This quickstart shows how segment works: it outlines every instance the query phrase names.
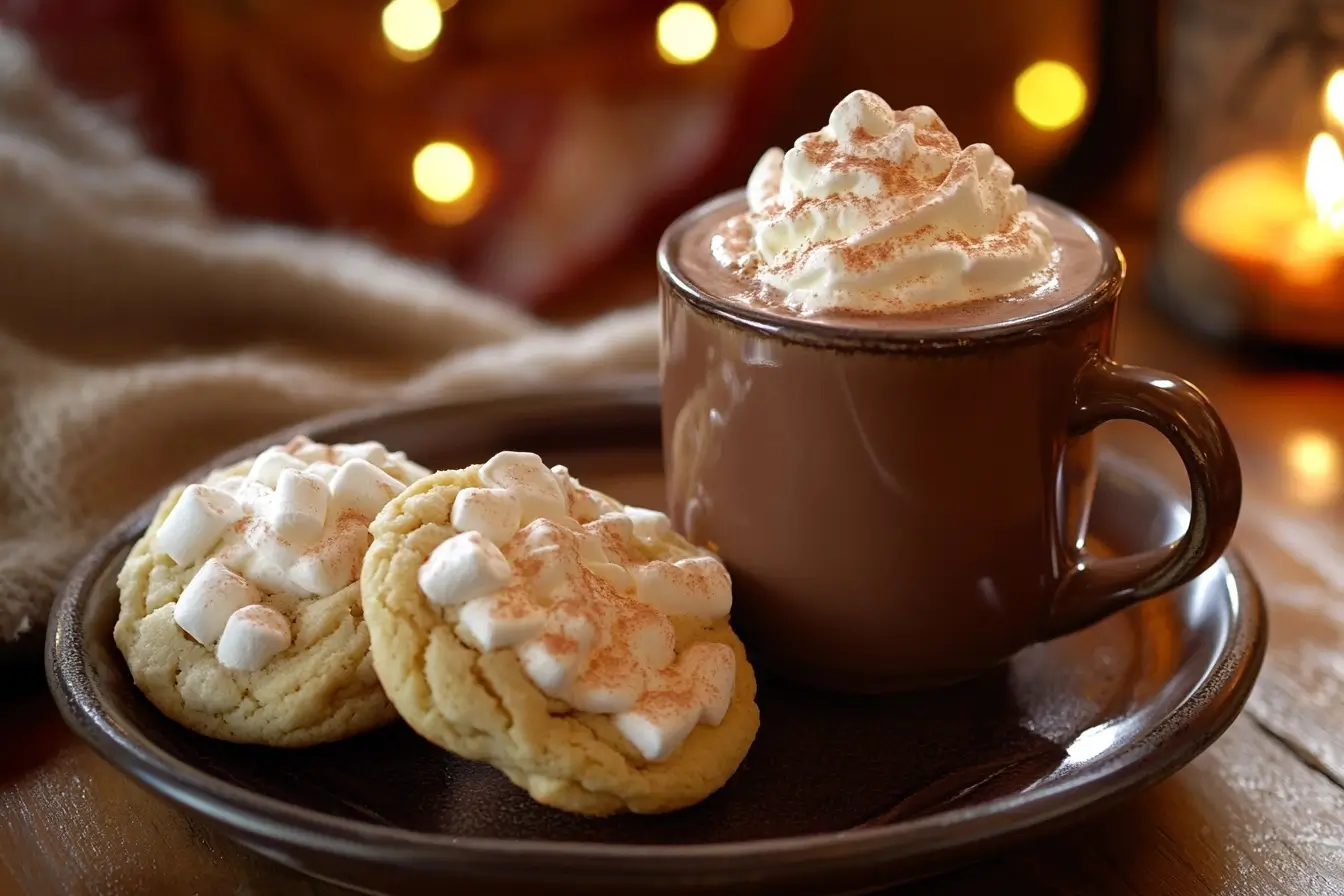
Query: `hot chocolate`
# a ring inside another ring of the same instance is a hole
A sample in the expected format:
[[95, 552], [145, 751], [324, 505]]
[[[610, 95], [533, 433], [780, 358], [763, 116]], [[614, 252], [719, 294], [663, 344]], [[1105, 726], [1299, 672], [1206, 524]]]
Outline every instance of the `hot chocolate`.
[[713, 250], [715, 238], [738, 229], [738, 241], [747, 238], [739, 230], [745, 226], [746, 203], [741, 195], [733, 194], [713, 203], [687, 227], [675, 250], [677, 267], [683, 276], [705, 293], [731, 304], [792, 319], [845, 328], [907, 332], [986, 327], [1036, 317], [1085, 295], [1102, 275], [1104, 264], [1102, 247], [1096, 234], [1073, 215], [1038, 200], [1032, 210], [1051, 235], [1054, 246], [1049, 276], [1028, 288], [1005, 295], [979, 297], [963, 302], [939, 304], [915, 302], [881, 311], [833, 309], [806, 312], [790, 306], [783, 291], [763, 284], [736, 265], [725, 265]]
[[[720, 552], [734, 578], [734, 624], [763, 663], [794, 677], [849, 690], [886, 690], [956, 679], [991, 667], [1028, 643], [1068, 631], [1196, 575], [1222, 551], [1235, 521], [1240, 491], [1235, 458], [1222, 426], [1198, 392], [1173, 376], [1116, 365], [1108, 359], [1124, 264], [1114, 244], [1081, 217], [1012, 186], [1010, 170], [985, 146], [960, 147], [929, 109], [894, 111], [869, 93], [842, 101], [825, 129], [799, 139], [789, 154], [766, 153], [745, 192], [710, 203], [673, 224], [661, 245], [663, 422], [671, 517], [685, 535]], [[1080, 553], [1094, 470], [1090, 432], [1101, 420], [1125, 416], [1145, 420], [1169, 435], [1186, 460], [1196, 498], [1190, 536], [1165, 552], [1112, 561], [1093, 561]]]

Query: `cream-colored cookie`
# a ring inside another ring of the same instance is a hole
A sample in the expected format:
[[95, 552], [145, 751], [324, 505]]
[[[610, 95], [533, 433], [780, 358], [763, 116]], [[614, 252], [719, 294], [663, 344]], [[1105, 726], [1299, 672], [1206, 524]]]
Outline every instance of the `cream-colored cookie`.
[[672, 532], [664, 515], [622, 505], [577, 483], [562, 467], [547, 469], [536, 456], [505, 452], [483, 465], [433, 474], [391, 501], [372, 524], [374, 542], [365, 558], [361, 584], [375, 670], [400, 715], [423, 737], [463, 757], [491, 763], [543, 804], [588, 815], [667, 812], [698, 802], [723, 786], [745, 757], [759, 725], [754, 676], [741, 643], [727, 624], [730, 584], [720, 561]]
[[343, 739], [396, 718], [372, 668], [357, 576], [369, 542], [368, 523], [385, 502], [428, 471], [375, 443], [326, 446], [301, 437], [256, 458], [210, 474], [204, 482], [172, 489], [119, 574], [120, 612], [113, 636], [138, 687], [158, 709], [185, 727], [204, 735], [234, 742], [296, 747]]

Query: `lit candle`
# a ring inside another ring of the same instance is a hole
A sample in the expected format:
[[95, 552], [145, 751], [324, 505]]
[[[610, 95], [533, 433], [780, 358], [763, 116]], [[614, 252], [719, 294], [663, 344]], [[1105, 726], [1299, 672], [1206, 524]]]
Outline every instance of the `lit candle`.
[[[1303, 164], [1302, 157], [1268, 150], [1237, 156], [1210, 170], [1181, 200], [1180, 221], [1183, 233], [1203, 250], [1222, 259], [1273, 301], [1312, 306], [1335, 305], [1344, 313], [1344, 155], [1336, 138], [1326, 129], [1314, 137]], [[1333, 74], [1322, 94], [1326, 121], [1338, 127], [1344, 119], [1344, 69]]]

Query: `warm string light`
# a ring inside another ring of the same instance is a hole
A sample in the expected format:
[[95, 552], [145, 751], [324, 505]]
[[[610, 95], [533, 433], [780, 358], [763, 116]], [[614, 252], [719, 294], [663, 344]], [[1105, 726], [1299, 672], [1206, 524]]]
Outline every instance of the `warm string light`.
[[1048, 131], [1059, 130], [1072, 124], [1080, 118], [1085, 110], [1088, 96], [1087, 85], [1079, 73], [1066, 63], [1053, 60], [1042, 60], [1034, 63], [1021, 72], [1014, 81], [1014, 107], [1024, 119], [1038, 129]]
[[793, 11], [790, 0], [732, 0], [724, 9], [729, 34], [737, 45], [747, 50], [762, 50], [777, 44], [787, 35], [793, 20]]
[[421, 209], [425, 217], [436, 224], [451, 225], [461, 224], [473, 217], [485, 202], [487, 190], [482, 178], [477, 159], [462, 145], [448, 141], [435, 141], [421, 148], [412, 161], [412, 182], [422, 200]]
[[660, 56], [669, 63], [683, 65], [696, 63], [709, 56], [717, 42], [718, 28], [713, 16], [702, 4], [691, 2], [677, 2], [665, 9], [658, 18], [656, 28], [656, 43]]
[[469, 153], [460, 145], [450, 142], [436, 142], [423, 147], [413, 159], [413, 179], [418, 190], [427, 198], [434, 202], [445, 203], [459, 200], [470, 191], [475, 179], [475, 165]]
[[442, 33], [444, 12], [454, 4], [455, 0], [392, 0], [382, 9], [381, 26], [384, 39], [390, 53], [402, 61], [415, 61], [430, 54]]

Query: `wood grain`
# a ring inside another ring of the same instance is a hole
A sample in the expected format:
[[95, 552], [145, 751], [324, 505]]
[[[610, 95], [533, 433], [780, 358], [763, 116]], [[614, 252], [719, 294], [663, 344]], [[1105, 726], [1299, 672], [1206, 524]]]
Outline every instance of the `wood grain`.
[[1289, 750], [1244, 716], [1202, 757], [1169, 781], [1126, 802], [1097, 819], [971, 869], [895, 891], [902, 896], [969, 896], [999, 889], [1010, 880], [1019, 892], [1100, 896], [1188, 896], [1192, 894], [1228, 896], [1296, 896], [1300, 894], [1344, 895], [1340, 850], [1344, 845], [1344, 792], [1298, 762]]
[[187, 815], [168, 807], [94, 754], [65, 728], [41, 680], [24, 681], [20, 694], [12, 694], [0, 711], [0, 731], [23, 733], [21, 738], [9, 738], [0, 755], [0, 892], [16, 894], [96, 894], [100, 896], [128, 896], [132, 894], [319, 893], [325, 890], [243, 849]]
[[[904, 896], [998, 892], [1008, 882], [1024, 893], [1110, 896], [1265, 896], [1269, 894], [1344, 894], [1344, 459], [1344, 381], [1302, 373], [1254, 371], [1190, 342], [1153, 317], [1131, 293], [1122, 318], [1120, 356], [1125, 360], [1161, 367], [1197, 381], [1220, 408], [1241, 451], [1247, 498], [1238, 540], [1271, 603], [1271, 646], [1263, 673], [1246, 712], [1208, 752], [1172, 779], [1081, 824], [971, 868], [894, 891]], [[65, 729], [39, 678], [22, 676], [9, 682], [0, 718], [0, 893], [143, 894], [332, 894], [346, 891], [308, 880], [249, 853], [145, 792], [91, 753]], [[1139, 455], [1177, 484], [1183, 475], [1173, 451], [1143, 427], [1111, 423], [1102, 440]]]

